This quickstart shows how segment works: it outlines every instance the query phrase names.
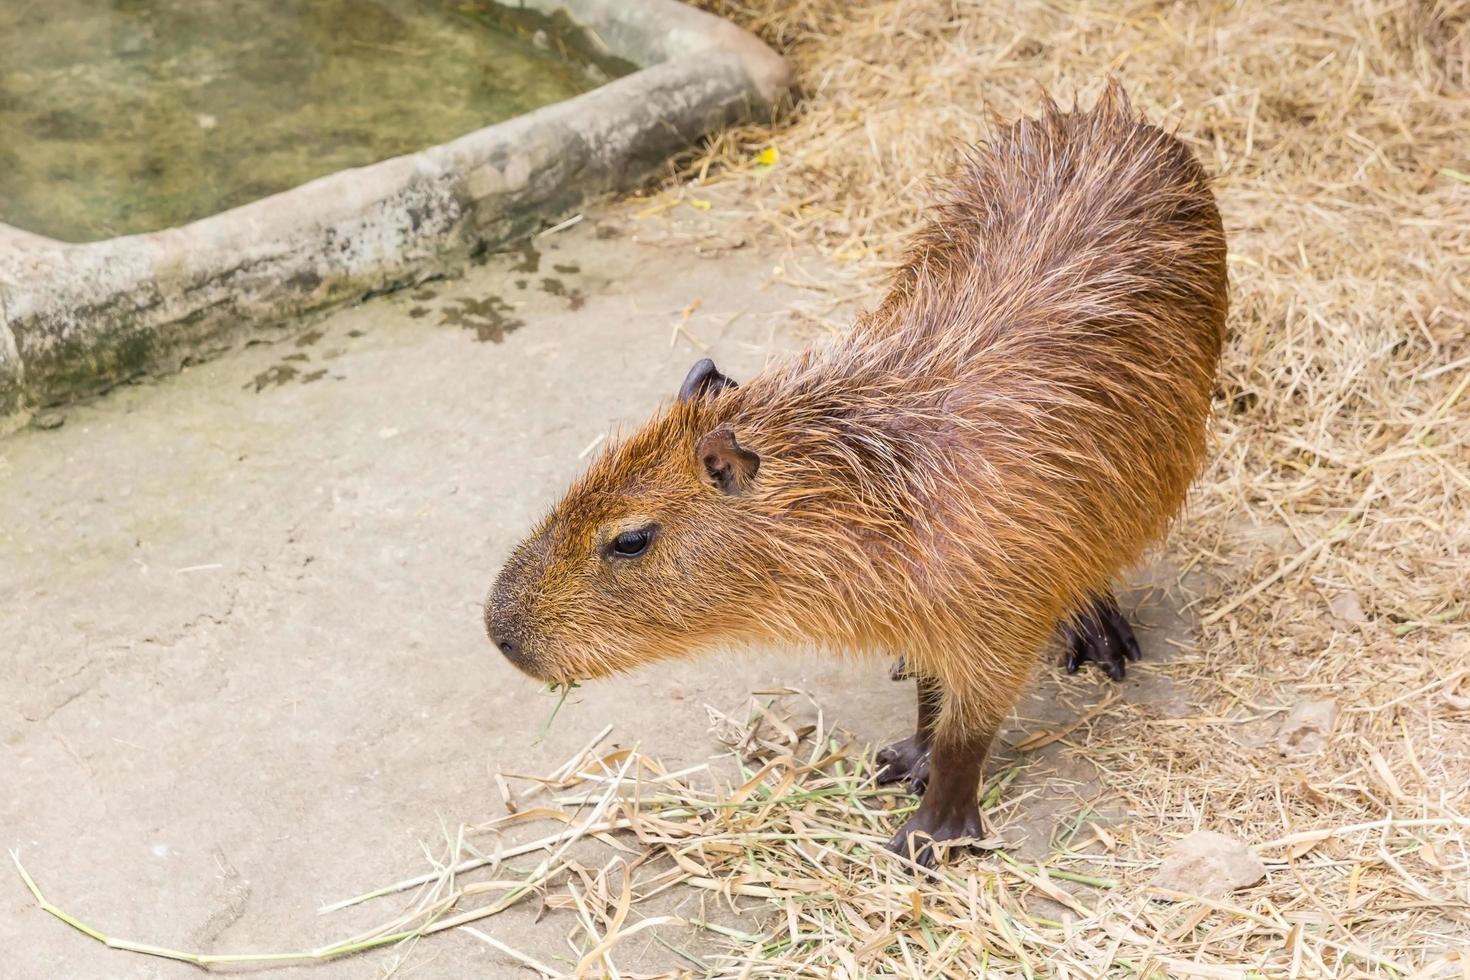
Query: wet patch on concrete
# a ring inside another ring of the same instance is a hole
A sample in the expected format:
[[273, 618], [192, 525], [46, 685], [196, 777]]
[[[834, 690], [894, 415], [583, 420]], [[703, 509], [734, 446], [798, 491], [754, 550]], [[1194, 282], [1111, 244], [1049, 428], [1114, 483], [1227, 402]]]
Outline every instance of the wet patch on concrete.
[[519, 242], [510, 252], [519, 258], [511, 265], [511, 271], [533, 273], [539, 272], [541, 255], [537, 250], [532, 239], [527, 238]]
[[479, 342], [501, 343], [507, 335], [524, 326], [524, 321], [510, 314], [515, 312], [511, 305], [494, 294], [481, 299], [465, 298], [458, 299], [458, 306], [447, 306], [441, 310], [440, 324], [459, 327], [473, 331]]
[[566, 300], [569, 309], [578, 310], [584, 306], [586, 299], [582, 292], [576, 288], [568, 289], [562, 281], [551, 277], [541, 279], [541, 289], [550, 295]]
[[283, 385], [299, 376], [301, 372], [295, 367], [284, 363], [273, 366], [258, 374], [242, 388], [248, 390], [252, 388], [257, 393], [266, 389]]
[[[309, 370], [302, 366], [311, 362], [311, 356], [304, 352], [297, 352], [282, 356], [280, 362], [256, 374], [242, 389], [259, 394], [267, 389], [280, 387], [289, 383], [311, 384], [328, 376], [328, 370], [324, 368]], [[314, 343], [326, 335], [320, 331], [311, 331], [296, 340], [298, 347], [305, 343]], [[328, 358], [340, 355], [342, 350], [327, 353]], [[337, 380], [341, 380], [343, 376], [336, 376]]]

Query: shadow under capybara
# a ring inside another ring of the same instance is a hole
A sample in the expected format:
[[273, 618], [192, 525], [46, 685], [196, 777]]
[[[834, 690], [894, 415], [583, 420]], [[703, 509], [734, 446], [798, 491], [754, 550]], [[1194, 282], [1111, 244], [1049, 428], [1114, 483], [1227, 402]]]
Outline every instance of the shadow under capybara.
[[1207, 176], [1188, 148], [1136, 114], [1115, 81], [1090, 111], [1063, 112], [1048, 100], [1040, 117], [1004, 126], [965, 154], [912, 243], [884, 301], [840, 340], [781, 359], [741, 386], [705, 360], [693, 367], [676, 401], [599, 457], [509, 559], [486, 602], [490, 638], [518, 668], [538, 679], [570, 683], [712, 648], [777, 645], [901, 657], [918, 688], [919, 722], [915, 735], [879, 753], [880, 779], [909, 781], [924, 799], [888, 846], [925, 864], [936, 860], [932, 843], [983, 837], [977, 794], [989, 744], [1056, 630], [1064, 631], [1070, 667], [1091, 658], [1117, 676], [1137, 645], [1111, 597], [1111, 582], [1165, 534], [1202, 462], [1227, 304], [1225, 239]]

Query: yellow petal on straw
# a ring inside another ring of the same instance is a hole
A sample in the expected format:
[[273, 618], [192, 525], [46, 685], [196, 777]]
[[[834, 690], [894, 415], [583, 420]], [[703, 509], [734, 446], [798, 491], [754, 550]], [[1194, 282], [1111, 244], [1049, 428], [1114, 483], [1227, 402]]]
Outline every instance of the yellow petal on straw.
[[705, 199], [691, 198], [684, 203], [701, 210], [710, 210], [712, 206], [711, 202]]
[[771, 167], [776, 165], [779, 161], [780, 154], [778, 148], [774, 146], [769, 146], [761, 151], [755, 158], [757, 164], [762, 166]]

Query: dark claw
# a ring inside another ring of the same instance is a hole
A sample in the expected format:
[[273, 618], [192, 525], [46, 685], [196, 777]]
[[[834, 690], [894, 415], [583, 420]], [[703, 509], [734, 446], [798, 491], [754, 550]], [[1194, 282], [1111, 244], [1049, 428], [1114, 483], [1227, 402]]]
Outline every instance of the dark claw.
[[886, 846], [888, 850], [905, 857], [910, 857], [917, 863], [925, 867], [936, 867], [935, 845], [963, 839], [983, 840], [985, 834], [978, 805], [972, 803], [956, 812], [938, 815], [927, 812], [923, 806], [913, 814]]
[[930, 769], [930, 748], [915, 736], [911, 736], [881, 749], [875, 759], [877, 766], [875, 777], [880, 784], [904, 782], [911, 793], [921, 796], [928, 784]]
[[1142, 654], [1134, 632], [1114, 600], [1105, 604], [1105, 611], [1116, 638], [1122, 643], [1127, 659], [1136, 662], [1141, 660]]
[[1134, 633], [1111, 595], [1106, 595], [1097, 599], [1074, 620], [1063, 624], [1062, 629], [1066, 651], [1064, 665], [1068, 673], [1075, 673], [1085, 661], [1095, 663], [1116, 682], [1126, 677], [1126, 662], [1140, 660], [1141, 652]]

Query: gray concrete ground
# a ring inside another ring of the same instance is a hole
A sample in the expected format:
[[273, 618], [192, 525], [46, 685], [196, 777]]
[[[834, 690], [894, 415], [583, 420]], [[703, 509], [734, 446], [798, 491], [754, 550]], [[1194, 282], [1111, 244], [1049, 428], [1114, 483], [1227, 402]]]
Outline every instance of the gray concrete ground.
[[[780, 653], [682, 664], [582, 688], [540, 746], [532, 743], [553, 702], [499, 658], [482, 636], [479, 603], [506, 551], [582, 464], [581, 453], [617, 420], [636, 420], [674, 392], [698, 350], [670, 332], [692, 302], [687, 327], [737, 379], [757, 370], [768, 350], [796, 339], [794, 308], [824, 310], [822, 294], [789, 286], [795, 268], [772, 279], [773, 256], [682, 224], [679, 211], [641, 220], [627, 207], [604, 211], [520, 254], [493, 257], [466, 275], [341, 311], [279, 342], [254, 346], [154, 384], [128, 387], [67, 411], [60, 429], [30, 429], [0, 441], [0, 780], [0, 844], [17, 849], [51, 901], [116, 936], [211, 952], [316, 947], [386, 918], [386, 907], [317, 917], [316, 906], [425, 870], [420, 840], [439, 850], [444, 827], [501, 813], [494, 770], [549, 770], [607, 722], [672, 765], [696, 762], [722, 749], [707, 732], [706, 703], [733, 710], [756, 688], [790, 684], [814, 692], [832, 721], [868, 740], [900, 736], [911, 723], [911, 691], [887, 680], [885, 665], [843, 664]], [[23, 978], [188, 977], [195, 968], [103, 948], [40, 911], [6, 862], [0, 879], [0, 976]], [[390, 969], [421, 978], [519, 975], [507, 958], [457, 930], [414, 946], [320, 965], [228, 970], [272, 977], [373, 977]], [[1005, 833], [1041, 839], [1097, 786], [1060, 751], [1046, 753], [1015, 786], [1034, 793]], [[1047, 671], [1007, 737], [1100, 701], [1109, 688], [1096, 672], [1064, 680]], [[529, 907], [480, 926], [546, 959], [567, 956], [568, 912], [535, 917]], [[1133, 672], [1123, 694], [1179, 710], [1181, 694], [1149, 669]], [[1145, 618], [1181, 629], [1166, 600], [1151, 600]], [[1156, 631], [1142, 638], [1155, 663], [1167, 650]], [[677, 962], [650, 943], [646, 970]]]

